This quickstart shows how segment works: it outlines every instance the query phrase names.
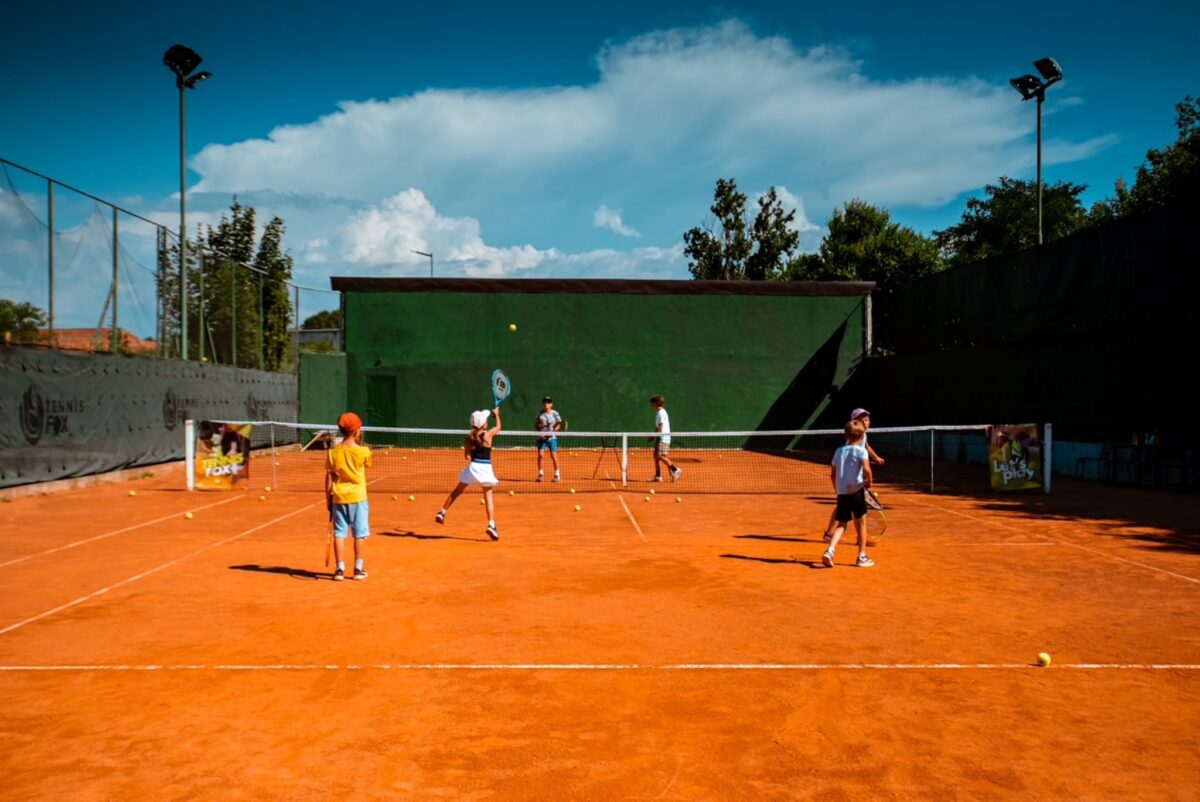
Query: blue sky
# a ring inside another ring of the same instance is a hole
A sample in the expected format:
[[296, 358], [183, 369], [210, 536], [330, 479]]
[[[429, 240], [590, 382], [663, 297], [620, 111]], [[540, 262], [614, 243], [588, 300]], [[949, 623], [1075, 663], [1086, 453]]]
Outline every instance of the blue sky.
[[188, 94], [189, 221], [212, 222], [236, 192], [262, 213], [283, 215], [300, 279], [324, 287], [329, 275], [423, 275], [429, 262], [411, 251], [432, 249], [441, 275], [687, 277], [681, 233], [705, 220], [715, 178], [733, 176], [751, 197], [776, 184], [795, 207], [805, 248], [814, 249], [831, 209], [855, 196], [888, 207], [897, 219], [926, 233], [957, 221], [965, 198], [1002, 175], [1033, 178], [1035, 109], [1006, 85], [1041, 56], [1055, 56], [1067, 76], [1046, 100], [1045, 180], [1086, 183], [1088, 202], [1108, 195], [1117, 176], [1131, 177], [1147, 150], [1173, 140], [1174, 103], [1200, 92], [1196, 4], [1075, 2], [994, 4], [862, 2], [851, 4], [530, 3], [504, 4], [212, 3], [16, 4], [5, 12], [8, 35], [0, 56], [0, 155], [177, 225], [178, 115], [176, 90], [160, 56], [175, 41], [195, 48], [215, 77]]

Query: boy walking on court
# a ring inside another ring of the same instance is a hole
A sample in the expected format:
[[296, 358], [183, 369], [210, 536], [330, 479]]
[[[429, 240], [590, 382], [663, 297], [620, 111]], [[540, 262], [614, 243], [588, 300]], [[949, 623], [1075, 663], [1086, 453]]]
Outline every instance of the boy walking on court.
[[836, 548], [849, 522], [853, 520], [857, 532], [859, 552], [856, 565], [860, 567], [870, 567], [875, 564], [866, 554], [866, 536], [865, 517], [867, 509], [865, 497], [865, 491], [873, 482], [868, 451], [863, 445], [866, 428], [860, 420], [851, 420], [844, 428], [846, 444], [836, 450], [831, 464], [831, 477], [837, 496], [835, 515], [837, 525], [832, 533], [830, 545], [822, 556], [822, 563], [827, 567], [833, 567]]
[[681, 470], [672, 463], [669, 457], [671, 439], [669, 415], [665, 409], [665, 398], [661, 395], [655, 395], [650, 400], [650, 404], [656, 410], [655, 423], [658, 436], [653, 438], [654, 446], [655, 475], [652, 481], [657, 482], [663, 481], [661, 471], [664, 466], [669, 470], [673, 482], [677, 481], [681, 474]]
[[[863, 408], [855, 408], [851, 414], [851, 420], [861, 422], [864, 427], [864, 432], [861, 445], [867, 450], [870, 460], [876, 464], [883, 465], [886, 461], [879, 456], [869, 444], [867, 432], [871, 426], [871, 415], [869, 411]], [[823, 536], [825, 540], [830, 540], [836, 523], [836, 510], [831, 513]]]
[[541, 482], [544, 478], [542, 466], [543, 450], [549, 450], [554, 468], [553, 482], [560, 482], [559, 464], [557, 455], [558, 443], [555, 433], [562, 428], [562, 420], [560, 415], [553, 407], [553, 399], [547, 395], [543, 399], [543, 409], [538, 415], [535, 421], [535, 429], [540, 433], [537, 440], [537, 481]]
[[364, 568], [364, 560], [366, 541], [369, 535], [369, 515], [365, 470], [371, 466], [371, 450], [360, 443], [362, 422], [358, 415], [347, 411], [339, 417], [338, 428], [343, 440], [327, 452], [325, 486], [327, 504], [334, 527], [334, 547], [336, 566], [333, 581], [342, 581], [345, 577], [344, 546], [348, 531], [353, 531], [355, 566], [353, 580], [365, 580], [368, 576]]

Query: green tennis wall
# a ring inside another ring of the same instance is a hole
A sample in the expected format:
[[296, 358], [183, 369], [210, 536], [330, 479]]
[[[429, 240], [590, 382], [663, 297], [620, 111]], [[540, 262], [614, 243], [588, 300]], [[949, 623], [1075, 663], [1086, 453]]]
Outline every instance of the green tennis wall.
[[471, 410], [492, 406], [489, 377], [497, 366], [508, 371], [515, 389], [502, 409], [507, 429], [531, 429], [544, 395], [552, 396], [570, 431], [653, 430], [652, 394], [664, 394], [675, 431], [744, 430], [803, 427], [816, 417], [860, 361], [864, 348], [868, 283], [801, 283], [577, 280], [573, 281], [334, 278], [332, 287], [344, 293], [347, 407], [363, 414], [369, 425], [464, 428]]
[[346, 392], [347, 380], [345, 355], [340, 353], [301, 352], [299, 356], [299, 400], [300, 422], [324, 424], [334, 422], [346, 408]]

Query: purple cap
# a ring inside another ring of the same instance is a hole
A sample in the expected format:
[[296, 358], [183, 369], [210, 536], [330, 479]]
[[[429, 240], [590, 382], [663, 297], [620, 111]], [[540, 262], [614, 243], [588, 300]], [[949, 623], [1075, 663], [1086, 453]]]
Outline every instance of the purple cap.
[[856, 420], [864, 416], [870, 416], [870, 412], [864, 408], [855, 408], [851, 414], [851, 420]]

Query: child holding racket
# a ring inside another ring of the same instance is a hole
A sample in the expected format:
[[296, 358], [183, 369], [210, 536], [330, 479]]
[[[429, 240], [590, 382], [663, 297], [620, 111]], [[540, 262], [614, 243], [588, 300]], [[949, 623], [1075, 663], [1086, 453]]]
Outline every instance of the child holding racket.
[[354, 580], [365, 580], [368, 576], [364, 568], [365, 545], [369, 534], [369, 513], [366, 482], [366, 469], [371, 467], [371, 450], [360, 443], [362, 422], [358, 415], [347, 411], [339, 417], [338, 426], [343, 441], [327, 451], [325, 485], [326, 500], [333, 526], [336, 567], [332, 580], [341, 581], [345, 579], [344, 542], [349, 530], [353, 530], [355, 563]]
[[669, 458], [671, 435], [669, 416], [665, 408], [665, 399], [661, 394], [653, 396], [650, 400], [651, 406], [656, 410], [655, 423], [658, 436], [653, 438], [655, 475], [652, 481], [659, 482], [663, 481], [661, 471], [664, 465], [669, 471], [673, 482], [677, 481], [681, 474], [681, 469], [675, 466]]
[[543, 399], [543, 410], [538, 415], [535, 421], [535, 428], [539, 433], [537, 440], [537, 482], [543, 481], [544, 475], [542, 467], [543, 451], [549, 450], [554, 468], [553, 482], [560, 482], [560, 476], [559, 463], [557, 455], [558, 445], [556, 434], [562, 427], [562, 419], [560, 415], [553, 407], [553, 399], [546, 395]]
[[435, 517], [435, 523], [444, 524], [448, 510], [469, 485], [480, 485], [483, 491], [488, 521], [486, 533], [493, 541], [499, 540], [494, 511], [493, 489], [498, 483], [491, 462], [492, 440], [502, 429], [498, 404], [492, 411], [497, 424], [489, 430], [487, 426], [489, 414], [487, 410], [479, 410], [471, 413], [470, 420], [471, 430], [464, 443], [464, 454], [469, 464], [460, 472], [457, 485], [451, 492]]
[[837, 494], [837, 505], [835, 511], [836, 527], [832, 533], [829, 548], [822, 554], [822, 563], [827, 567], [833, 568], [836, 548], [849, 522], [853, 520], [857, 534], [859, 552], [856, 565], [860, 567], [870, 567], [875, 564], [866, 554], [866, 534], [865, 517], [867, 510], [865, 491], [873, 482], [868, 451], [863, 444], [866, 428], [861, 421], [851, 420], [844, 428], [846, 443], [835, 451], [831, 466], [831, 479]]
[[[871, 415], [869, 411], [863, 408], [855, 408], [851, 414], [851, 421], [857, 421], [863, 424], [864, 430], [862, 445], [866, 450], [871, 461], [882, 466], [886, 461], [877, 454], [868, 442], [867, 432], [871, 425]], [[836, 510], [831, 513], [823, 536], [825, 540], [830, 540], [836, 523], [835, 517]]]

